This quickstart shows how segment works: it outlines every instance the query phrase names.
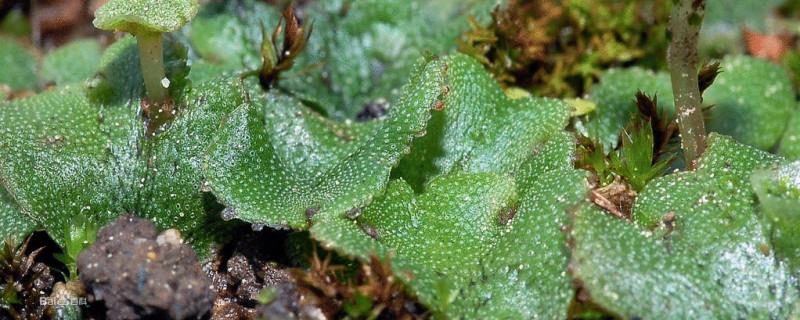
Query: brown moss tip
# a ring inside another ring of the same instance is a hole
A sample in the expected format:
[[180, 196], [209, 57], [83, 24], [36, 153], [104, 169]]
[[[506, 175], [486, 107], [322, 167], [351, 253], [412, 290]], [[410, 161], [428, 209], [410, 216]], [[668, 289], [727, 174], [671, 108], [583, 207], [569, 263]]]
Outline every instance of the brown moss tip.
[[346, 315], [355, 318], [363, 318], [420, 319], [426, 316], [424, 309], [413, 297], [406, 293], [403, 283], [393, 272], [390, 259], [383, 260], [374, 255], [370, 256], [369, 262], [361, 263], [353, 276], [347, 276], [347, 269], [344, 265], [332, 264], [332, 254], [327, 253], [324, 259], [320, 258], [315, 248], [308, 269], [292, 269], [290, 272], [294, 279], [301, 295], [307, 298], [307, 302], [320, 308], [328, 318], [337, 318]]

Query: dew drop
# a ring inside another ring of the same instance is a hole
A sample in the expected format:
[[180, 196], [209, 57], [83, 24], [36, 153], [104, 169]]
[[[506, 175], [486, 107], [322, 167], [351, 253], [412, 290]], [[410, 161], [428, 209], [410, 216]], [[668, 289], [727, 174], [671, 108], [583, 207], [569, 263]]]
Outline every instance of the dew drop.
[[227, 207], [222, 211], [221, 216], [221, 218], [225, 221], [229, 221], [237, 217], [237, 215], [235, 211], [236, 210], [231, 207]]
[[352, 208], [346, 212], [346, 216], [351, 219], [356, 219], [361, 213], [361, 208]]
[[287, 223], [280, 223], [276, 224], [268, 224], [269, 228], [277, 230], [291, 230]]

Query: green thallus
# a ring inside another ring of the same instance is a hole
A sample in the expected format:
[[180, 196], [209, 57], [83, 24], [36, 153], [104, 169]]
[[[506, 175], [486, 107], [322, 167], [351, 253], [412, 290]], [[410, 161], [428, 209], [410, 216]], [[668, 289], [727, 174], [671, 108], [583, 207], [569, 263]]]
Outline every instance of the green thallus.
[[198, 10], [198, 4], [196, 0], [163, 1], [153, 0], [111, 0], [95, 12], [94, 25], [98, 28], [111, 31], [122, 31], [130, 33], [137, 38], [142, 73], [148, 98], [152, 102], [164, 102], [168, 97], [168, 89], [170, 82], [165, 73], [163, 58], [163, 44], [162, 33], [176, 31], [195, 16]]

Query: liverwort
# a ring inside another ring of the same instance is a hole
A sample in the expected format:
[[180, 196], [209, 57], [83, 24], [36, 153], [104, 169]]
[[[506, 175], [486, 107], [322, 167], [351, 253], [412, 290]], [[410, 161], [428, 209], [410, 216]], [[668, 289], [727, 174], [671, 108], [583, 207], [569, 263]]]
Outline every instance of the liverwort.
[[761, 216], [764, 221], [764, 230], [770, 241], [773, 249], [778, 257], [787, 261], [790, 267], [796, 272], [800, 269], [800, 237], [797, 236], [800, 231], [800, 214], [797, 209], [800, 204], [800, 161], [755, 171], [750, 179], [760, 204]]
[[169, 79], [166, 78], [163, 59], [162, 38], [162, 33], [175, 31], [180, 28], [195, 16], [198, 10], [198, 4], [196, 0], [173, 0], [169, 1], [149, 0], [111, 0], [96, 11], [94, 25], [98, 28], [112, 31], [116, 30], [130, 33], [136, 37], [139, 49], [140, 63], [148, 98], [152, 102], [164, 102], [168, 97]]

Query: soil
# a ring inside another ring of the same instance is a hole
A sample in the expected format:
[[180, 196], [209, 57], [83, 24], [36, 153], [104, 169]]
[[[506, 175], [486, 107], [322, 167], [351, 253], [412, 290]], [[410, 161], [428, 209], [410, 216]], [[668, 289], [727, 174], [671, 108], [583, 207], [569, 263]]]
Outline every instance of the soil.
[[[0, 319], [49, 319], [66, 312], [78, 313], [85, 320], [110, 319], [327, 319], [317, 298], [304, 292], [295, 279], [298, 274], [305, 276], [304, 269], [308, 267], [313, 244], [306, 232], [293, 232], [269, 229], [254, 232], [249, 225], [242, 224], [235, 232], [237, 239], [215, 250], [202, 267], [191, 248], [183, 243], [180, 233], [171, 228], [159, 234], [154, 223], [126, 214], [99, 230], [96, 242], [78, 256], [79, 280], [69, 282], [69, 273], [64, 265], [53, 257], [61, 251], [59, 247], [45, 232], [36, 232], [18, 247], [12, 244], [5, 260], [13, 270], [1, 269], [0, 290], [6, 282], [18, 283], [20, 303], [7, 310], [0, 309]], [[57, 301], [78, 301], [79, 305], [70, 307], [57, 307], [39, 304], [39, 297]]]
[[80, 279], [89, 295], [89, 300], [103, 301], [107, 309], [106, 316], [109, 319], [171, 318], [178, 319], [201, 318], [209, 312], [214, 293], [210, 289], [210, 282], [203, 272], [197, 257], [190, 247], [182, 243], [179, 233], [173, 229], [167, 230], [159, 235], [154, 224], [149, 221], [126, 214], [99, 230], [96, 242], [80, 254], [78, 260], [78, 268]]
[[[204, 266], [204, 270], [212, 282], [212, 287], [216, 294], [210, 318], [223, 320], [264, 318], [269, 319], [320, 319], [321, 312], [317, 307], [304, 303], [290, 272], [290, 268], [302, 265], [305, 260], [300, 256], [293, 257], [291, 253], [303, 252], [307, 250], [297, 247], [308, 243], [304, 241], [292, 241], [303, 237], [294, 238], [291, 232], [268, 229], [261, 231], [243, 230], [239, 234], [244, 234], [239, 239], [217, 251], [209, 263]], [[266, 288], [271, 288], [274, 298], [266, 304], [260, 304], [260, 294]]]

